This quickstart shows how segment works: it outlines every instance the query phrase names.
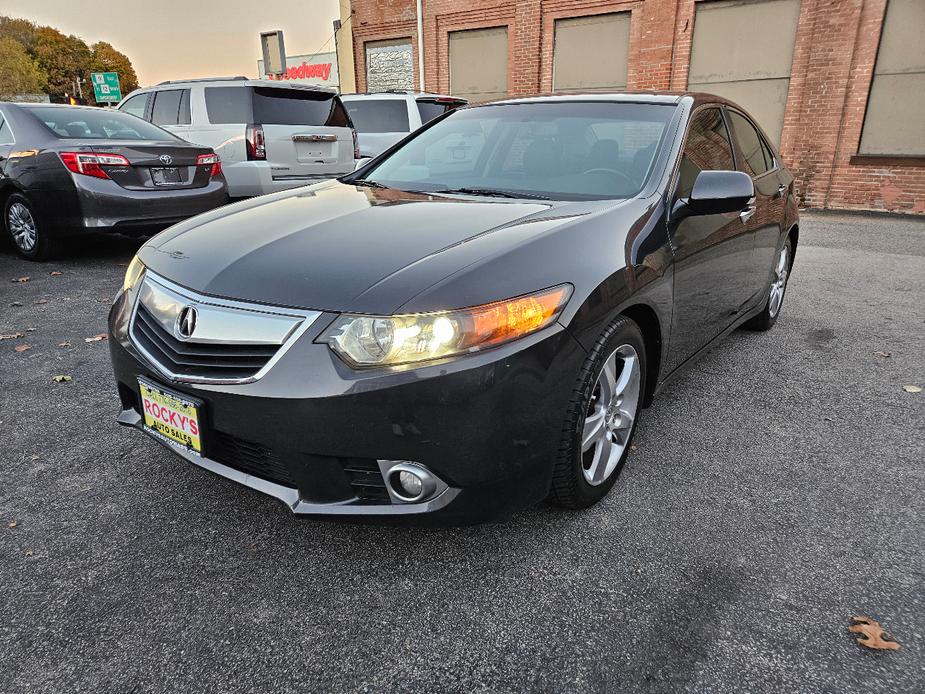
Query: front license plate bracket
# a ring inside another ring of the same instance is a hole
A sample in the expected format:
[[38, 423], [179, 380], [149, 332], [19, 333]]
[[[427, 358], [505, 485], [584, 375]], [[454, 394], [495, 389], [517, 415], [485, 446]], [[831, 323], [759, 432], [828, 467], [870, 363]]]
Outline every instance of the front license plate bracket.
[[198, 456], [202, 454], [202, 401], [159, 385], [140, 376], [137, 380], [139, 389], [143, 429], [165, 443]]

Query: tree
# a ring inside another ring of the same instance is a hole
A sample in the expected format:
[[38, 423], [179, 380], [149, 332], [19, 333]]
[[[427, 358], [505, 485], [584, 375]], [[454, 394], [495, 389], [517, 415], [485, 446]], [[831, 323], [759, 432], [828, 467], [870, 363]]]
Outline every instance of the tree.
[[88, 81], [92, 56], [91, 50], [79, 37], [66, 35], [50, 27], [40, 27], [35, 31], [34, 54], [38, 64], [48, 75], [48, 94], [54, 98], [62, 98], [65, 93], [73, 94], [75, 90], [75, 79], [79, 77], [84, 79], [84, 88], [88, 89], [92, 88]]
[[24, 19], [7, 17], [0, 15], [0, 37], [13, 39], [19, 42], [23, 46], [25, 50], [31, 54], [34, 46], [35, 33], [37, 29], [36, 25], [30, 21]]
[[0, 100], [13, 100], [17, 95], [43, 93], [47, 85], [47, 77], [18, 41], [5, 37], [0, 37]]
[[121, 91], [124, 96], [138, 87], [138, 82], [136, 74], [128, 57], [117, 50], [109, 43], [101, 41], [92, 46], [91, 72], [114, 72], [118, 73]]

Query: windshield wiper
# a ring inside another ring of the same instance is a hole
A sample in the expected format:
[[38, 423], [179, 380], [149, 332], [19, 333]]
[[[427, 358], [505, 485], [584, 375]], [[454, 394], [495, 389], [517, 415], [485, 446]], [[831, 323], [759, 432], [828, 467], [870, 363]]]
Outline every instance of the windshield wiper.
[[351, 180], [351, 185], [367, 187], [383, 189], [388, 188], [388, 187], [376, 181], [368, 179], [357, 179], [352, 181]]
[[509, 198], [515, 199], [519, 198], [524, 199], [530, 199], [549, 200], [549, 197], [539, 194], [488, 188], [464, 187], [452, 189], [443, 189], [432, 192], [444, 194], [461, 194], [485, 196]]

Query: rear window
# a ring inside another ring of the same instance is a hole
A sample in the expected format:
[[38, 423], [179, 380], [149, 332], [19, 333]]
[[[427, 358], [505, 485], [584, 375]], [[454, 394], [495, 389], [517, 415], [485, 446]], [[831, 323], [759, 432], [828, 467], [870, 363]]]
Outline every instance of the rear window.
[[422, 124], [424, 124], [448, 111], [461, 106], [466, 103], [461, 101], [453, 102], [440, 102], [424, 100], [418, 100], [417, 105], [421, 119]]
[[58, 137], [67, 139], [158, 140], [177, 140], [174, 136], [158, 127], [136, 117], [113, 109], [73, 108], [48, 106], [44, 107], [31, 107], [27, 110]]
[[250, 123], [291, 125], [350, 127], [350, 120], [339, 98], [332, 94], [307, 90], [267, 88], [263, 87], [207, 87], [204, 91], [209, 122], [215, 124], [237, 124]]
[[357, 131], [363, 133], [410, 132], [407, 103], [404, 99], [359, 99], [357, 100], [348, 100], [345, 104], [348, 113]]

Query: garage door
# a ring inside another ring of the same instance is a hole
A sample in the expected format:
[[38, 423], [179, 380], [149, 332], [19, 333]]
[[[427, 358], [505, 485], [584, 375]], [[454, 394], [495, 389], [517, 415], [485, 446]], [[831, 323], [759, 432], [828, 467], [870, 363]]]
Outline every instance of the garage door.
[[752, 114], [775, 144], [779, 144], [786, 104], [799, 10], [799, 0], [725, 0], [698, 3], [695, 18], [688, 89], [714, 93], [737, 102]]
[[507, 96], [508, 39], [506, 26], [493, 28], [450, 32], [448, 41], [450, 89], [451, 94], [468, 99], [471, 102], [482, 102]]
[[553, 89], [560, 92], [575, 91], [603, 91], [625, 89], [627, 82], [627, 72], [630, 20], [630, 12], [563, 19], [555, 21], [553, 73]]
[[402, 39], [365, 42], [367, 88], [368, 92], [386, 91], [392, 89], [413, 89], [413, 64], [411, 39]]

